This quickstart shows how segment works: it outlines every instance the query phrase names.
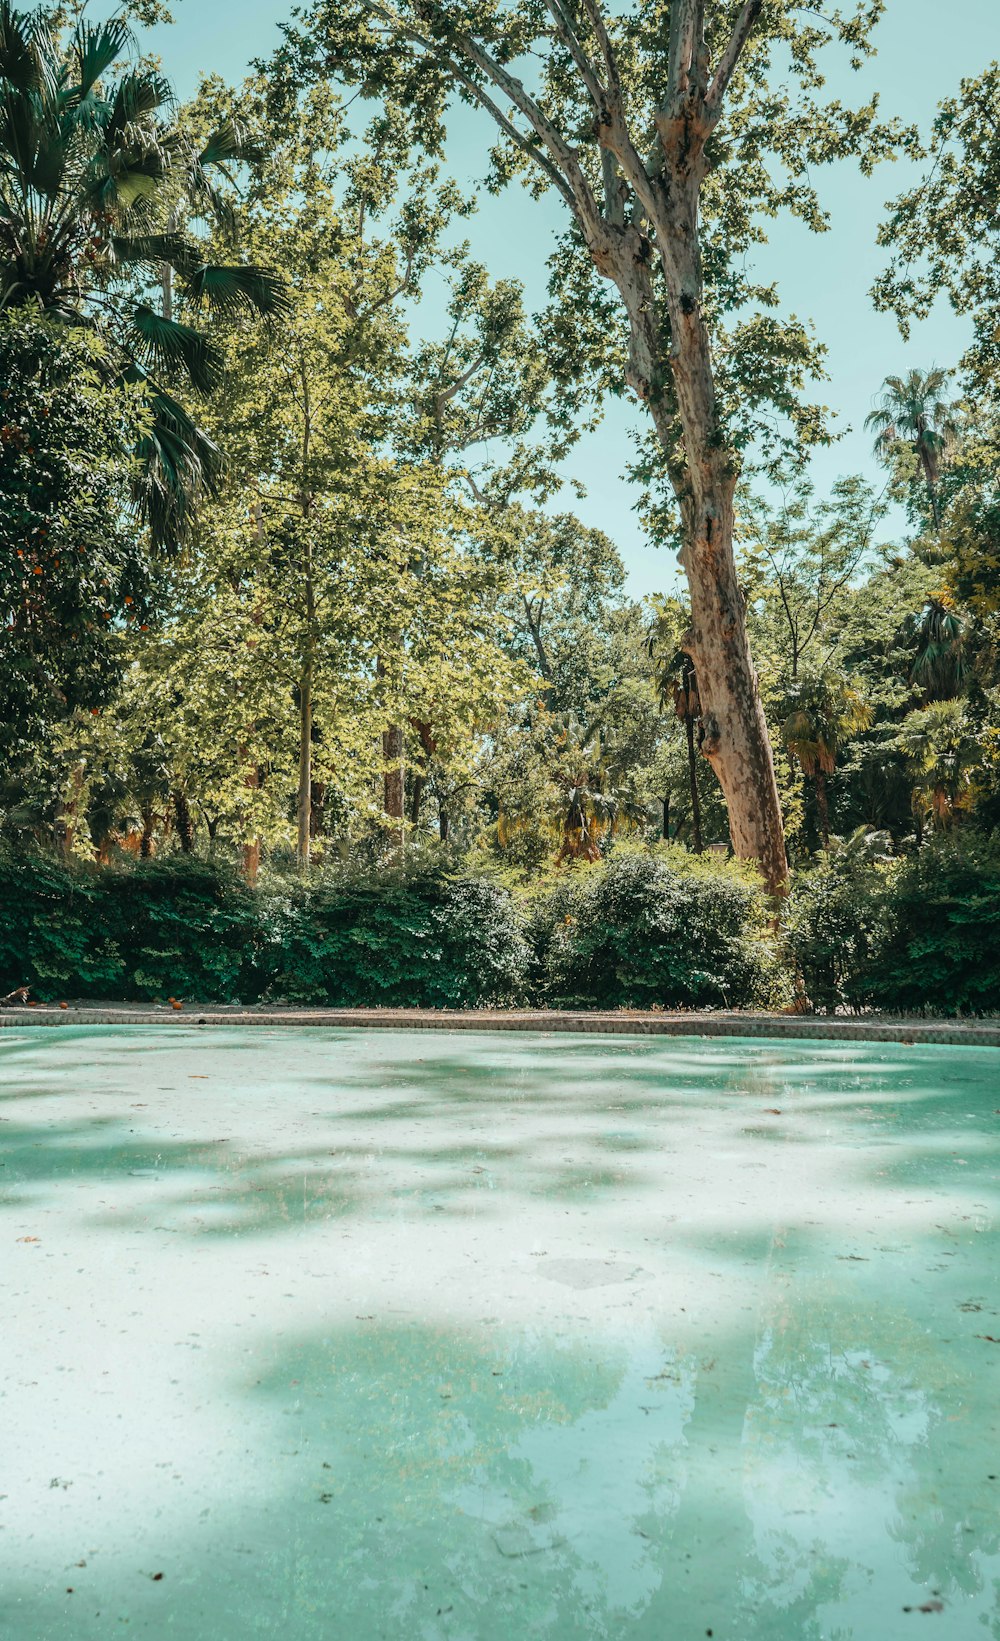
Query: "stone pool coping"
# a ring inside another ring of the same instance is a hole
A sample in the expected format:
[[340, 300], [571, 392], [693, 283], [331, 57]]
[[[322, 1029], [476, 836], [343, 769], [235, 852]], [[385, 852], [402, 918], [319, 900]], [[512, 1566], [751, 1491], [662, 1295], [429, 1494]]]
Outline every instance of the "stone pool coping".
[[134, 1026], [320, 1026], [344, 1028], [467, 1031], [530, 1031], [597, 1034], [843, 1040], [905, 1044], [949, 1044], [1000, 1048], [1000, 1020], [982, 1021], [856, 1018], [728, 1012], [495, 1010], [355, 1009], [213, 1006], [199, 1008], [190, 1004], [177, 1011], [170, 1006], [74, 1005], [67, 1007], [40, 1004], [33, 1008], [0, 1009], [0, 1027], [129, 1025]]

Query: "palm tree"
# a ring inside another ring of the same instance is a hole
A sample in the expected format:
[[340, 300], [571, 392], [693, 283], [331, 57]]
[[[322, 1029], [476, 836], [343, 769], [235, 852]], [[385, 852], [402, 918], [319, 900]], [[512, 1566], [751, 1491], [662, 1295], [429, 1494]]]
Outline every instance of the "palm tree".
[[830, 843], [829, 808], [826, 777], [834, 771], [841, 746], [849, 736], [868, 727], [871, 721], [871, 711], [858, 690], [845, 676], [831, 666], [818, 672], [802, 675], [793, 683], [786, 698], [788, 710], [782, 730], [785, 746], [800, 765], [804, 774], [814, 780], [823, 848], [828, 849]]
[[210, 264], [197, 240], [177, 226], [179, 202], [187, 201], [193, 215], [213, 213], [218, 201], [211, 175], [243, 155], [239, 134], [232, 126], [217, 132], [200, 151], [186, 140], [172, 119], [173, 101], [169, 84], [145, 65], [108, 77], [130, 42], [130, 30], [120, 18], [97, 26], [81, 18], [68, 36], [50, 26], [44, 11], [23, 12], [0, 0], [0, 309], [35, 304], [58, 319], [97, 330], [106, 343], [108, 367], [120, 380], [145, 386], [152, 420], [141, 447], [143, 474], [140, 502], [154, 533], [162, 541], [176, 537], [198, 496], [211, 486], [220, 453], [171, 390], [177, 380], [204, 394], [219, 376], [219, 358], [202, 330], [153, 307], [147, 297], [169, 267], [190, 310], [276, 314], [288, 308], [283, 280], [260, 267]]
[[975, 771], [979, 763], [979, 749], [965, 712], [964, 702], [957, 700], [935, 702], [909, 713], [899, 731], [896, 742], [904, 754], [913, 785], [913, 809], [918, 816], [928, 816], [935, 827], [946, 828], [973, 804]]
[[911, 680], [923, 689], [926, 702], [952, 699], [958, 694], [965, 676], [964, 646], [967, 626], [946, 596], [929, 597], [913, 626], [917, 649], [910, 670]]
[[602, 839], [639, 825], [645, 817], [645, 807], [626, 786], [613, 748], [603, 741], [599, 725], [587, 725], [570, 711], [555, 725], [554, 750], [557, 763], [553, 781], [552, 822], [559, 842], [556, 863], [584, 861], [593, 862], [600, 858]]
[[941, 460], [954, 431], [953, 408], [945, 393], [949, 373], [936, 367], [926, 374], [913, 369], [904, 377], [892, 375], [886, 378], [875, 407], [865, 420], [865, 430], [875, 430], [874, 452], [887, 464], [891, 463], [893, 445], [908, 443], [917, 458], [924, 477], [935, 530], [941, 526], [938, 490]]

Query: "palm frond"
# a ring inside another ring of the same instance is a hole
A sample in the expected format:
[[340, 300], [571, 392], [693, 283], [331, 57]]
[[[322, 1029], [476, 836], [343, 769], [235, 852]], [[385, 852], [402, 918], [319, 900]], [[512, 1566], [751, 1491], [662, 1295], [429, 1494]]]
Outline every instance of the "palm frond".
[[0, 0], [0, 81], [21, 94], [44, 91], [51, 82], [45, 71], [47, 54], [44, 49], [44, 37], [47, 33], [41, 13], [31, 14], [17, 10], [6, 0]]
[[112, 256], [116, 265], [167, 265], [183, 275], [199, 265], [198, 255], [184, 235], [176, 232], [158, 233], [142, 233], [114, 237], [111, 241]]
[[131, 31], [122, 17], [100, 24], [93, 25], [82, 19], [74, 32], [72, 52], [78, 76], [78, 83], [73, 89], [73, 100], [83, 104], [91, 95], [102, 77], [132, 41]]
[[165, 372], [182, 371], [199, 391], [210, 392], [221, 372], [219, 355], [208, 339], [194, 328], [164, 317], [145, 304], [139, 304], [132, 315], [132, 328], [141, 353], [156, 369]]
[[186, 535], [196, 515], [199, 502], [215, 492], [222, 464], [221, 453], [212, 440], [202, 431], [175, 398], [151, 382], [139, 366], [128, 371], [130, 381], [146, 383], [152, 423], [139, 445], [140, 471], [134, 487], [137, 505], [158, 546], [173, 547]]
[[252, 265], [214, 265], [204, 264], [184, 279], [187, 294], [194, 302], [203, 302], [213, 311], [227, 317], [234, 317], [246, 311], [265, 316], [281, 317], [292, 311], [292, 304], [287, 284], [280, 275]]
[[203, 169], [256, 158], [260, 156], [260, 147], [248, 141], [241, 127], [235, 121], [227, 120], [222, 123], [210, 137], [197, 157], [197, 165]]

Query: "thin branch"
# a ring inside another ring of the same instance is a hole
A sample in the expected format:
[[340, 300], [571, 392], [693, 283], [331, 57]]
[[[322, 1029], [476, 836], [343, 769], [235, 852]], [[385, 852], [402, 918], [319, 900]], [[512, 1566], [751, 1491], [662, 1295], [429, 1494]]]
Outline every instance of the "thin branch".
[[[370, 3], [368, 9], [386, 22], [391, 31], [410, 40], [437, 62], [488, 112], [503, 132], [542, 169], [570, 206], [576, 208], [574, 190], [553, 162], [549, 159], [516, 127], [472, 76], [465, 72], [455, 58], [381, 5]], [[518, 82], [501, 70], [488, 55], [466, 38], [459, 37], [457, 43], [461, 52], [501, 89], [505, 90], [550, 150], [563, 153], [575, 164], [570, 150]], [[516, 87], [520, 96], [511, 95], [510, 87]], [[551, 144], [543, 134], [543, 130], [552, 137]], [[537, 122], [528, 111], [529, 106], [537, 117]]]
[[599, 117], [603, 114], [608, 101], [607, 93], [597, 73], [594, 65], [580, 43], [571, 18], [560, 0], [544, 0], [555, 22], [558, 35], [571, 55], [589, 92]]
[[721, 111], [722, 102], [739, 60], [748, 43], [763, 6], [763, 0], [745, 0], [734, 26], [730, 39], [722, 54], [705, 99], [706, 112], [715, 119]]
[[583, 7], [595, 35], [605, 63], [609, 93], [620, 103], [622, 90], [621, 81], [616, 55], [599, 5], [598, 0], [582, 0]]

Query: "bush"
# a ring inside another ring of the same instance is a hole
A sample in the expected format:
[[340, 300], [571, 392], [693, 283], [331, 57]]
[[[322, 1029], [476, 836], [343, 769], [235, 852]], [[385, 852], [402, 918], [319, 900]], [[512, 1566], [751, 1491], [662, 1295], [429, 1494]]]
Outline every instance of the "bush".
[[906, 1013], [973, 1014], [1000, 1010], [1000, 839], [957, 833], [934, 840], [914, 855], [891, 863], [878, 859], [877, 840], [856, 839], [826, 859], [797, 886], [789, 909], [788, 944], [814, 1006], [831, 1011], [838, 1006]]
[[0, 854], [0, 994], [26, 982], [40, 999], [184, 997], [202, 1002], [270, 1000], [342, 1006], [460, 1007], [523, 1000], [528, 952], [510, 893], [487, 879], [450, 876], [439, 870], [377, 875], [327, 874], [304, 883], [294, 878], [255, 892], [229, 867], [182, 856], [118, 867], [68, 866], [40, 855]]
[[818, 865], [796, 877], [786, 912], [785, 929], [790, 960], [798, 972], [813, 1008], [830, 1014], [843, 1007], [856, 1010], [872, 1005], [876, 960], [887, 944], [891, 897], [887, 875], [886, 836], [879, 833], [858, 833], [838, 848], [822, 856]]
[[573, 873], [536, 903], [530, 929], [534, 988], [542, 1001], [560, 1007], [752, 1006], [773, 1003], [780, 988], [776, 956], [768, 932], [768, 904], [762, 889], [735, 865], [691, 856], [677, 848], [653, 851], [614, 851], [605, 862]]
[[104, 878], [96, 872], [70, 868], [44, 856], [3, 850], [0, 859], [0, 996], [27, 983], [41, 1000], [57, 1000], [68, 995], [83, 997], [123, 996], [127, 993], [125, 967], [108, 919], [109, 906]]
[[268, 917], [267, 995], [269, 999], [334, 1006], [464, 1007], [505, 1004], [523, 1000], [528, 953], [511, 894], [488, 879], [452, 877], [437, 869], [418, 867], [415, 872], [381, 873], [376, 877], [339, 873], [275, 892]]
[[1000, 839], [955, 835], [938, 839], [902, 863], [888, 882], [891, 917], [887, 937], [872, 968], [872, 993], [878, 1006], [906, 1011], [921, 1010], [945, 1014], [967, 1014], [1000, 1011]]
[[110, 924], [124, 961], [129, 995], [149, 999], [171, 995], [209, 1002], [248, 1000], [258, 993], [259, 912], [256, 897], [232, 867], [177, 855], [161, 861], [138, 862], [132, 869], [104, 870], [97, 879], [104, 892]]

